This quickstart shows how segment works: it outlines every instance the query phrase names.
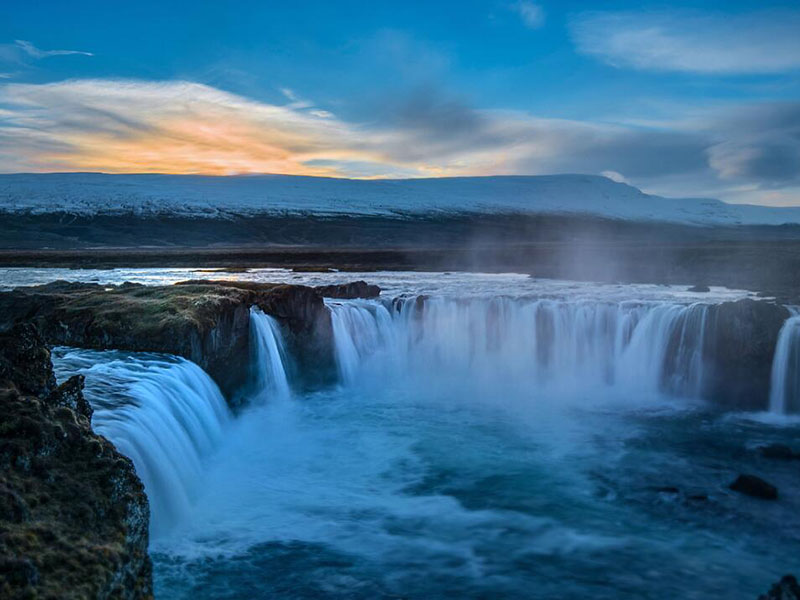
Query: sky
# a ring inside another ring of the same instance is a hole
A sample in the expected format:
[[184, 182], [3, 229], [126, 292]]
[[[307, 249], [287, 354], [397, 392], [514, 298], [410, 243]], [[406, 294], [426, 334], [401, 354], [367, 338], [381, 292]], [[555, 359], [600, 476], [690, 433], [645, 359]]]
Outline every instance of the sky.
[[656, 194], [774, 205], [800, 205], [800, 3], [727, 0], [722, 2], [541, 1], [267, 2], [172, 2], [168, 0], [125, 2], [2, 0], [0, 4], [0, 172], [102, 171], [218, 174], [279, 173], [361, 178], [573, 173], [603, 174]]

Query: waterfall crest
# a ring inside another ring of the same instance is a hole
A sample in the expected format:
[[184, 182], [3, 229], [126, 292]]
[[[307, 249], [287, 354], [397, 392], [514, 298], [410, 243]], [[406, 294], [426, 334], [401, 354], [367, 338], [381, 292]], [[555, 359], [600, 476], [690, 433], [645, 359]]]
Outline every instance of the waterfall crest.
[[772, 366], [770, 397], [770, 412], [782, 414], [796, 413], [800, 412], [800, 316], [795, 314], [786, 321], [780, 330]]
[[250, 311], [251, 347], [253, 374], [253, 387], [258, 398], [268, 400], [275, 399], [279, 400], [289, 398], [291, 392], [286, 370], [287, 358], [287, 353], [279, 323], [272, 317], [264, 313], [258, 307], [252, 307]]
[[151, 505], [151, 533], [156, 536], [170, 528], [187, 512], [202, 472], [202, 462], [221, 442], [224, 427], [230, 416], [226, 402], [213, 380], [199, 367], [188, 360], [167, 355], [58, 348], [53, 351], [54, 366], [59, 380], [78, 373], [86, 376], [85, 396], [94, 409], [92, 424], [95, 431], [111, 440], [118, 450], [133, 461], [137, 473], [143, 482]]
[[700, 304], [568, 301], [545, 299], [499, 298], [462, 299], [428, 298], [423, 301], [415, 299], [386, 303], [379, 301], [330, 301], [336, 357], [341, 380], [352, 383], [367, 362], [385, 373], [387, 369], [408, 373], [425, 373], [433, 377], [442, 373], [461, 374], [477, 381], [519, 381], [540, 386], [575, 389], [599, 385], [623, 386], [632, 391], [654, 392], [661, 391], [692, 397], [701, 395], [703, 383], [703, 354], [708, 305]]

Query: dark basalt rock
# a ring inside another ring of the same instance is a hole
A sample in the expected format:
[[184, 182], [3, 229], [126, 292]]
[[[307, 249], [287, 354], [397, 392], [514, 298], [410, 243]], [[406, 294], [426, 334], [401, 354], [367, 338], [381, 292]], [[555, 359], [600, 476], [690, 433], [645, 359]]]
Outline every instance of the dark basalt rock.
[[36, 327], [29, 323], [20, 323], [0, 335], [0, 380], [16, 381], [20, 392], [36, 395], [49, 395], [56, 387], [56, 381], [51, 362], [50, 352], [43, 338]]
[[736, 480], [728, 486], [730, 489], [746, 495], [767, 500], [776, 500], [778, 497], [778, 491], [776, 487], [757, 476], [747, 474], [743, 474], [738, 476]]
[[760, 595], [758, 600], [800, 600], [800, 585], [793, 575], [785, 575], [780, 581], [772, 586], [767, 594]]
[[90, 423], [93, 414], [93, 410], [90, 404], [83, 395], [84, 379], [84, 375], [74, 375], [65, 382], [57, 387], [47, 398], [48, 403], [54, 406], [64, 406], [71, 409], [79, 415], [85, 417]]
[[380, 286], [369, 284], [362, 280], [344, 284], [320, 286], [314, 288], [320, 295], [324, 297], [340, 299], [375, 298], [379, 296], [381, 292]]
[[[152, 598], [152, 567], [147, 553], [149, 517], [148, 501], [130, 460], [119, 454], [110, 442], [92, 431], [82, 392], [82, 378], [74, 378], [52, 390], [52, 365], [43, 339], [28, 326], [17, 326], [0, 338], [0, 364], [5, 365], [0, 382], [0, 597], [9, 599], [36, 598], [110, 598], [132, 600]], [[30, 389], [38, 389], [41, 393], [35, 396]], [[27, 363], [28, 356], [37, 359]]]
[[768, 406], [772, 362], [779, 332], [790, 312], [784, 307], [770, 302], [745, 299], [735, 302], [728, 302], [709, 307], [705, 334], [704, 353], [704, 396], [724, 407], [739, 410], [765, 410]]
[[[0, 293], [0, 329], [13, 326], [15, 322], [28, 321], [35, 323], [48, 343], [95, 349], [112, 349], [169, 353], [184, 357], [198, 364], [214, 379], [230, 400], [247, 383], [249, 374], [250, 306], [257, 306], [284, 324], [290, 350], [301, 365], [314, 365], [308, 371], [321, 380], [331, 380], [335, 373], [330, 315], [320, 294], [311, 287], [244, 282], [201, 280], [166, 286], [145, 286], [128, 283], [116, 286], [59, 282]], [[41, 388], [53, 389], [54, 381], [38, 383]]]
[[706, 293], [710, 292], [710, 290], [709, 286], [705, 285], [696, 285], [691, 287], [687, 289], [687, 291], [695, 293]]
[[766, 446], [762, 446], [758, 448], [759, 453], [765, 458], [773, 459], [786, 460], [800, 459], [800, 453], [796, 453], [789, 446], [782, 444], [771, 444]]

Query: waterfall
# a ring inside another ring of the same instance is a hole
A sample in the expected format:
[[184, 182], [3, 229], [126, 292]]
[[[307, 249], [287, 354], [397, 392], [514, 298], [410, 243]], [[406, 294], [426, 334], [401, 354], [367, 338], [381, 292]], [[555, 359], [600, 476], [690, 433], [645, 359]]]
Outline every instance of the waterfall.
[[251, 349], [253, 364], [253, 386], [258, 397], [268, 400], [273, 399], [279, 400], [289, 398], [291, 392], [286, 372], [287, 356], [279, 323], [272, 317], [265, 314], [258, 307], [251, 307], [250, 312], [251, 342]]
[[391, 303], [361, 300], [328, 302], [332, 317], [336, 357], [342, 381], [352, 383], [367, 364], [384, 374], [389, 370], [434, 378], [447, 373], [489, 383], [515, 381], [565, 390], [587, 389], [597, 385], [618, 385], [633, 391], [650, 392], [664, 391], [691, 397], [700, 396], [703, 384], [703, 353], [708, 305], [698, 304], [620, 302], [614, 303], [497, 297], [493, 298], [402, 300]]
[[772, 366], [770, 397], [770, 412], [784, 414], [800, 412], [800, 316], [789, 317], [780, 330]]
[[395, 328], [391, 314], [381, 302], [355, 300], [346, 303], [336, 302], [329, 302], [333, 330], [336, 362], [341, 380], [346, 383], [350, 383], [354, 380], [362, 362], [379, 351], [392, 349], [392, 342], [395, 338]]
[[151, 506], [151, 532], [155, 536], [169, 529], [187, 512], [201, 476], [203, 459], [219, 445], [225, 425], [230, 418], [227, 404], [215, 383], [200, 367], [185, 359], [166, 355], [58, 348], [53, 351], [54, 366], [59, 380], [78, 373], [86, 376], [85, 396], [94, 409], [92, 424], [95, 431], [109, 439], [119, 451], [133, 461], [137, 473], [144, 484]]

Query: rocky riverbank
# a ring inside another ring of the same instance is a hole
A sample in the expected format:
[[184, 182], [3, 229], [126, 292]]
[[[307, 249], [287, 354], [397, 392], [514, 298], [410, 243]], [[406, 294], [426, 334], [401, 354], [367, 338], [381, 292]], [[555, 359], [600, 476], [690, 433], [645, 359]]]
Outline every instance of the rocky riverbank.
[[324, 304], [323, 297], [374, 297], [380, 293], [379, 288], [360, 282], [317, 289], [305, 286], [205, 280], [165, 286], [145, 286], [128, 283], [116, 286], [59, 282], [0, 293], [0, 331], [17, 322], [32, 322], [37, 326], [48, 343], [95, 349], [112, 349], [169, 353], [187, 358], [202, 367], [218, 384], [229, 399], [233, 399], [246, 383], [249, 375], [249, 308], [254, 305], [279, 320], [286, 330], [287, 343], [301, 373], [308, 373], [312, 383], [324, 382], [334, 376], [330, 314]]
[[147, 496], [130, 460], [118, 453], [109, 441], [91, 431], [91, 408], [82, 395], [83, 379], [76, 376], [57, 386], [46, 342], [32, 324], [18, 324], [0, 336], [0, 598], [27, 598], [114, 598], [135, 600], [152, 598], [152, 566], [147, 553], [149, 510]]

